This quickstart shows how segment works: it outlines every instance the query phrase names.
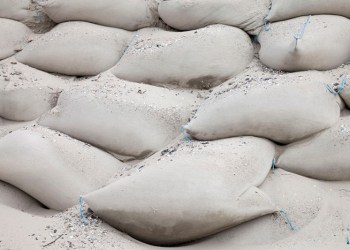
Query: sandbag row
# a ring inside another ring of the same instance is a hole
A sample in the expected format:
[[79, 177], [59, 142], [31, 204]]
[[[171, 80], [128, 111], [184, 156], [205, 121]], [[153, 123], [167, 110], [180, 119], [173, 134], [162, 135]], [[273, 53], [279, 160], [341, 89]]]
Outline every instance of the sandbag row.
[[275, 151], [274, 144], [265, 139], [250, 137], [242, 137], [208, 142], [193, 142], [192, 146], [183, 140], [175, 142], [153, 156], [138, 164], [131, 173], [126, 174], [104, 188], [85, 195], [84, 199], [92, 210], [100, 217], [116, 228], [138, 239], [148, 243], [159, 245], [172, 245], [187, 242], [207, 236], [237, 225], [249, 220], [278, 211], [278, 209], [266, 194], [257, 188], [265, 179], [270, 170]]
[[34, 126], [17, 130], [1, 138], [0, 139], [0, 180], [8, 183], [22, 190], [49, 208], [60, 211], [67, 209], [79, 203], [79, 196], [88, 193], [105, 185], [112, 176], [123, 170], [126, 166], [110, 155], [98, 149], [69, 137], [61, 133], [40, 127]]
[[321, 70], [327, 70], [334, 69], [346, 63], [350, 62], [350, 21], [347, 17], [326, 15], [318, 15], [316, 16], [307, 16], [299, 17], [288, 20], [270, 24], [268, 28], [261, 32], [258, 38], [261, 45], [261, 49], [259, 53], [260, 59], [267, 66], [274, 69], [288, 71]]
[[237, 28], [221, 25], [216, 25], [189, 32], [175, 32], [165, 31], [158, 28], [146, 28], [134, 33], [118, 29], [82, 22], [70, 22], [57, 25], [53, 30], [31, 43], [22, 51], [16, 55], [17, 60], [32, 67], [49, 72], [78, 76], [96, 75], [113, 67], [112, 72], [118, 77], [130, 81], [154, 84], [174, 84], [186, 87], [199, 88], [210, 88], [217, 85], [239, 73], [249, 64], [253, 57], [253, 47], [248, 35]]
[[80, 140], [90, 143], [116, 154], [118, 158], [123, 160], [131, 158], [143, 158], [161, 149], [180, 134], [179, 127], [188, 121], [194, 111], [202, 101], [200, 92], [181, 90], [173, 90], [120, 80], [110, 73], [106, 73], [97, 77], [82, 81], [76, 86], [62, 92], [58, 100], [57, 107], [41, 117], [40, 124], [62, 132]]
[[44, 33], [51, 29], [55, 24], [43, 11], [40, 5], [41, 0], [0, 0], [0, 18], [5, 18], [10, 19], [21, 22], [26, 25], [36, 33]]

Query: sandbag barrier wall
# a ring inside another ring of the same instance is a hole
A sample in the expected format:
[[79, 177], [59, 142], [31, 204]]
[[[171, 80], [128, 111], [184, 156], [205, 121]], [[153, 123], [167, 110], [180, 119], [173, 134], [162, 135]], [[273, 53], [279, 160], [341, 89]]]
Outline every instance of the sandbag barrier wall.
[[[96, 213], [112, 225], [142, 241], [158, 245], [172, 245], [199, 239], [263, 215], [277, 212], [279, 208], [259, 187], [265, 179], [273, 162], [276, 166], [301, 175], [322, 180], [349, 180], [349, 120], [344, 103], [349, 107], [350, 41], [349, 3], [338, 0], [330, 10], [326, 2], [319, 0], [316, 9], [301, 2], [293, 3], [286, 14], [281, 0], [274, 1], [269, 15], [269, 1], [260, 1], [260, 7], [254, 1], [195, 1], [189, 5], [180, 0], [162, 1], [140, 1], [144, 4], [130, 17], [130, 22], [102, 17], [116, 13], [115, 1], [76, 2], [55, 0], [43, 4], [43, 9], [58, 24], [54, 29], [38, 38], [31, 38], [33, 34], [17, 22], [1, 18], [0, 27], [1, 60], [0, 85], [0, 116], [9, 120], [28, 121], [40, 118], [37, 124], [0, 137], [0, 179], [21, 189], [52, 209], [63, 210], [78, 203], [80, 193]], [[223, 183], [219, 188], [243, 197], [237, 204], [247, 210], [244, 214], [239, 210], [227, 207], [224, 201], [232, 202], [228, 192], [217, 201], [217, 193], [193, 192], [187, 194], [183, 187], [195, 183], [197, 190], [218, 188], [217, 179]], [[252, 80], [244, 74], [260, 63], [253, 59], [254, 50], [249, 35], [257, 35], [261, 44], [260, 61], [272, 69], [297, 72], [292, 74], [274, 71], [260, 82], [267, 69], [258, 65], [258, 76]], [[81, 181], [70, 190], [46, 190], [56, 201], [39, 191], [43, 185], [50, 185], [50, 178], [58, 182], [76, 183], [60, 169], [66, 165], [73, 166], [70, 174]], [[225, 210], [224, 217], [216, 220], [204, 213], [197, 213], [195, 206], [204, 200], [209, 214], [215, 214], [221, 209]], [[45, 156], [37, 166], [30, 165], [31, 149], [42, 146]], [[144, 160], [132, 169], [130, 178], [114, 178], [130, 167], [118, 160]], [[94, 146], [83, 153], [83, 158], [94, 155], [96, 163], [84, 164], [74, 152], [80, 152], [86, 142]], [[76, 82], [49, 73], [77, 76], [98, 76]], [[124, 188], [130, 188], [136, 181], [141, 192], [133, 191], [126, 197], [122, 197]], [[154, 202], [160, 215], [150, 219], [147, 208]], [[168, 31], [160, 28], [159, 16], [171, 27], [182, 31]], [[57, 161], [48, 175], [43, 171], [45, 164], [53, 159]], [[102, 175], [92, 178], [94, 165], [103, 165]], [[68, 153], [62, 150], [66, 144], [72, 149], [72, 162], [65, 162]], [[11, 37], [6, 35], [10, 24], [18, 30], [18, 35]], [[169, 198], [163, 197], [170, 183], [176, 188]], [[230, 184], [227, 176], [243, 183], [238, 187]], [[15, 77], [18, 73], [27, 76], [29, 71], [40, 77]], [[20, 144], [25, 138], [29, 145], [21, 145], [19, 155], [15, 146]], [[261, 152], [254, 161], [247, 160], [255, 151]], [[258, 169], [259, 175], [255, 176], [244, 168]], [[0, 17], [22, 21], [14, 16], [4, 16], [0, 10]], [[214, 176], [208, 163], [220, 170]], [[49, 177], [31, 186], [33, 179]], [[30, 176], [25, 175], [25, 167], [33, 169]], [[123, 204], [114, 202], [120, 197], [125, 198]], [[186, 179], [175, 174], [186, 171]], [[59, 147], [50, 145], [57, 140], [61, 141]], [[134, 201], [142, 203], [136, 212]], [[233, 151], [239, 156], [226, 159]], [[89, 119], [90, 111], [99, 119]], [[185, 198], [179, 196], [177, 190], [186, 194]], [[95, 11], [108, 8], [107, 13]], [[182, 134], [178, 128], [185, 124]], [[5, 1], [0, 1], [0, 6], [6, 6]], [[29, 85], [18, 87], [19, 82]], [[211, 15], [213, 7], [218, 12]], [[151, 198], [146, 201], [141, 200], [146, 196]], [[175, 146], [169, 144], [175, 138]], [[187, 213], [188, 217], [182, 217], [181, 213]], [[181, 134], [185, 139], [176, 139]], [[132, 225], [127, 220], [136, 220]], [[62, 15], [69, 9], [69, 15]], [[194, 228], [187, 228], [189, 222]], [[328, 70], [323, 72], [308, 70]], [[140, 132], [143, 128], [147, 135]], [[15, 170], [17, 174], [8, 174]], [[145, 124], [138, 125], [138, 120]]]

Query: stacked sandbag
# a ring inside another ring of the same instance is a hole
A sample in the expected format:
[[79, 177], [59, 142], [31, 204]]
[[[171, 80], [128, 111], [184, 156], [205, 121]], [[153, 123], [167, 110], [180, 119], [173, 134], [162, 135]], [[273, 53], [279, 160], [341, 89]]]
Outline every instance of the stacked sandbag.
[[[339, 94], [346, 104], [347, 107], [350, 108], [350, 86], [349, 88], [350, 83], [350, 74], [349, 75], [349, 76], [343, 76], [339, 78], [337, 83], [335, 85], [335, 91]], [[349, 73], [350, 71], [348, 71]]]
[[20, 129], [27, 126], [35, 125], [36, 123], [36, 121], [24, 122], [18, 122], [4, 119], [0, 117], [0, 138], [5, 136], [6, 135], [11, 133], [16, 130]]
[[159, 16], [170, 26], [180, 30], [191, 30], [200, 28], [214, 24], [222, 24], [234, 26], [240, 28], [253, 35], [257, 35], [263, 25], [263, 20], [268, 14], [270, 2], [269, 0], [218, 0], [214, 1], [210, 0], [194, 0], [190, 1], [186, 0], [163, 0], [159, 5]]
[[267, 195], [255, 187], [261, 184], [268, 174], [275, 151], [273, 144], [267, 140], [253, 137], [243, 137], [209, 142], [195, 142], [191, 145], [185, 142], [177, 142], [148, 159], [138, 164], [132, 173], [101, 189], [84, 196], [84, 199], [96, 214], [111, 225], [139, 240], [156, 245], [172, 245], [190, 241], [210, 235], [258, 217], [275, 212], [276, 208]]
[[324, 14], [344, 16], [345, 17], [350, 18], [350, 1], [346, 0], [331, 0], [333, 1], [325, 0], [307, 0], [309, 1], [301, 0], [272, 0], [272, 6], [268, 16], [266, 18], [268, 21], [273, 22], [280, 21], [302, 16], [309, 15], [320, 15]]
[[17, 52], [21, 50], [27, 43], [32, 33], [28, 27], [23, 24], [19, 22], [8, 19], [0, 18], [0, 60], [4, 59], [13, 55]]
[[270, 24], [270, 29], [261, 32], [258, 39], [261, 45], [261, 49], [259, 53], [260, 58], [263, 63], [270, 68], [287, 71], [322, 70], [327, 70], [334, 69], [345, 63], [350, 62], [350, 20], [346, 17], [326, 15], [319, 15], [310, 17], [305, 16]]
[[156, 0], [101, 0], [97, 1], [93, 0], [48, 0], [42, 4], [45, 13], [53, 20], [57, 23], [60, 23], [68, 21], [83, 21], [129, 30], [136, 30], [141, 28], [155, 26], [160, 22], [157, 7], [158, 9], [158, 4]]
[[89, 145], [83, 143], [70, 138], [63, 134], [36, 126], [31, 128], [25, 128], [11, 133], [0, 139], [0, 180], [8, 183], [22, 190], [49, 208], [61, 211], [79, 203], [79, 196], [97, 189], [106, 184], [110, 177], [122, 170], [126, 166], [110, 155]]
[[47, 209], [44, 208], [43, 205], [19, 189], [11, 185], [4, 182], [0, 181], [0, 205], [8, 206], [9, 207], [28, 213], [35, 215], [43, 216], [52, 215], [56, 212], [55, 211]]
[[115, 28], [106, 27], [94, 24], [82, 22], [66, 22], [58, 25], [52, 30], [30, 44], [16, 56], [17, 60], [32, 67], [45, 71], [55, 73], [78, 76], [95, 75], [112, 67], [117, 63], [126, 48], [128, 43], [133, 33]]
[[161, 149], [180, 134], [179, 127], [190, 119], [192, 110], [196, 109], [202, 100], [199, 93], [192, 93], [182, 90], [173, 90], [130, 82], [117, 79], [114, 75], [106, 73], [95, 78], [84, 81], [81, 85], [63, 92], [59, 98], [57, 107], [40, 119], [40, 124], [63, 132], [75, 138], [92, 144], [119, 155], [119, 159], [126, 160], [130, 158], [143, 158]]
[[281, 169], [277, 169], [270, 173], [259, 188], [264, 192], [275, 202], [277, 207], [286, 212], [290, 220], [294, 230], [291, 230], [290, 225], [287, 225], [285, 219], [282, 214], [267, 215], [242, 224], [213, 236], [192, 244], [190, 249], [216, 249], [219, 245], [221, 249], [245, 249], [249, 246], [254, 246], [272, 244], [293, 236], [297, 232], [304, 230], [319, 216], [321, 210], [325, 210], [327, 206], [328, 191], [320, 181], [314, 180], [287, 172]]
[[0, 0], [0, 18], [5, 18], [15, 20], [21, 22], [26, 25], [36, 33], [44, 33], [51, 29], [55, 24], [43, 11], [39, 3], [39, 0]]
[[348, 112], [345, 116], [341, 117], [337, 124], [336, 124], [331, 128], [321, 132], [311, 137], [286, 146], [281, 154], [278, 158], [276, 165], [288, 171], [313, 178], [330, 181], [350, 181], [350, 116]]
[[131, 81], [150, 84], [165, 83], [179, 85], [184, 87], [199, 88], [211, 88], [221, 83], [239, 73], [250, 63], [253, 57], [253, 47], [248, 35], [240, 29], [228, 26], [220, 25], [213, 25], [195, 31], [179, 32], [170, 32], [155, 28], [146, 28], [139, 31], [121, 59], [111, 71], [119, 78]]
[[229, 81], [231, 85], [227, 91], [216, 92], [212, 97], [202, 104], [194, 118], [185, 127], [188, 134], [195, 139], [204, 140], [213, 140], [217, 139], [237, 136], [250, 135], [267, 138], [279, 143], [290, 143], [309, 136], [322, 130], [331, 127], [338, 121], [340, 114], [340, 108], [338, 103], [339, 97], [328, 91], [327, 84], [332, 82], [323, 73], [314, 71], [295, 73], [276, 75], [265, 81], [261, 78], [250, 78], [242, 82], [233, 79]]
[[13, 57], [0, 62], [0, 117], [10, 120], [21, 121], [28, 121], [33, 120], [39, 117], [44, 113], [52, 109], [56, 105], [59, 94], [67, 85], [65, 81], [57, 77], [35, 69], [17, 62]]

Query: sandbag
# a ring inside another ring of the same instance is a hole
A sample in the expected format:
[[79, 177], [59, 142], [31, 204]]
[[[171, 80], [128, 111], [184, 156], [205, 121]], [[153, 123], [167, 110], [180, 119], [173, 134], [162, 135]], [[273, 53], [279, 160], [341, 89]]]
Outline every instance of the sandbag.
[[339, 92], [339, 94], [346, 104], [347, 107], [350, 108], [350, 86], [349, 88], [350, 82], [350, 72], [349, 70], [349, 75], [348, 77], [344, 76], [340, 78], [335, 87], [335, 91], [338, 92]]
[[275, 212], [277, 208], [264, 193], [254, 186], [260, 185], [268, 174], [275, 151], [273, 144], [265, 139], [250, 137], [244, 137], [204, 143], [195, 141], [192, 145], [185, 142], [177, 142], [148, 159], [138, 164], [132, 173], [99, 190], [85, 195], [84, 199], [93, 211], [100, 217], [116, 228], [142, 241], [157, 245], [171, 245], [186, 242], [207, 236], [260, 216]]
[[237, 28], [221, 25], [214, 25], [194, 31], [182, 32], [171, 32], [153, 28], [147, 28], [140, 30], [121, 59], [111, 71], [119, 78], [131, 81], [151, 84], [162, 83], [177, 84], [184, 87], [199, 88], [210, 88], [219, 84], [242, 71], [249, 63], [253, 57], [253, 46], [247, 34]]
[[58, 212], [56, 211], [47, 209], [43, 207], [43, 205], [22, 191], [15, 187], [11, 185], [4, 182], [0, 181], [0, 205], [7, 206], [33, 215], [37, 215], [45, 217], [46, 216], [51, 216]]
[[319, 214], [321, 209], [326, 209], [328, 200], [329, 188], [324, 187], [323, 183], [288, 172], [281, 169], [275, 169], [274, 173], [271, 171], [263, 183], [259, 188], [269, 196], [273, 200], [277, 207], [286, 212], [294, 229], [292, 231], [282, 214], [276, 214], [263, 216], [212, 236], [194, 243], [189, 247], [185, 249], [240, 249], [254, 249], [254, 247], [273, 244], [289, 237], [293, 237], [296, 233], [305, 230], [316, 219]]
[[16, 130], [20, 129], [24, 127], [29, 126], [36, 124], [36, 121], [22, 122], [18, 122], [4, 119], [0, 117], [0, 138], [5, 136], [6, 135], [11, 133]]
[[160, 2], [159, 7], [159, 16], [170, 26], [180, 30], [191, 30], [200, 28], [214, 24], [222, 24], [234, 26], [240, 28], [253, 35], [257, 35], [263, 25], [263, 21], [269, 11], [270, 0], [218, 0], [214, 1], [210, 0], [194, 0], [190, 1], [184, 0], [168, 0]]
[[21, 22], [29, 27], [33, 31], [36, 33], [44, 33], [50, 30], [55, 24], [43, 11], [39, 3], [39, 0], [0, 0], [0, 18], [6, 18], [14, 20]]
[[272, 0], [272, 6], [269, 14], [266, 19], [272, 22], [285, 20], [301, 16], [310, 15], [319, 15], [323, 14], [338, 15], [350, 18], [350, 1], [346, 0], [335, 0], [331, 1], [327, 0], [307, 0], [309, 1], [301, 0]]
[[0, 60], [4, 59], [13, 55], [17, 52], [21, 50], [26, 43], [27, 43], [32, 32], [31, 33], [30, 29], [23, 24], [19, 22], [8, 19], [0, 18]]
[[115, 65], [122, 55], [128, 43], [132, 33], [130, 32], [114, 28], [106, 27], [94, 24], [81, 22], [68, 22], [60, 24], [37, 40], [34, 41], [16, 56], [17, 60], [20, 62], [44, 71], [69, 75], [83, 76], [86, 75], [95, 75], [110, 68]]
[[283, 150], [280, 156], [278, 157], [277, 166], [291, 172], [313, 178], [330, 181], [350, 181], [350, 157], [349, 153], [350, 149], [350, 114], [341, 118], [337, 124], [331, 128], [304, 140], [295, 143], [287, 146]]
[[230, 80], [230, 88], [225, 91], [218, 92], [201, 105], [195, 116], [185, 127], [188, 134], [192, 137], [199, 140], [213, 140], [217, 139], [237, 136], [250, 135], [267, 138], [280, 143], [290, 143], [309, 136], [322, 130], [331, 127], [338, 121], [340, 114], [340, 108], [337, 102], [338, 98], [327, 90], [326, 84], [332, 82], [322, 72], [305, 72], [277, 75], [264, 82], [261, 77], [257, 78], [250, 78], [244, 82], [239, 81], [235, 82], [235, 79]]
[[105, 185], [112, 176], [122, 170], [125, 166], [112, 156], [100, 150], [70, 138], [63, 134], [43, 128], [35, 127], [22, 129], [11, 133], [0, 139], [0, 180], [8, 183], [22, 190], [49, 208], [61, 211], [79, 203], [79, 196], [97, 189]]
[[309, 19], [305, 16], [271, 24], [270, 30], [261, 32], [258, 39], [261, 45], [261, 49], [259, 55], [262, 62], [267, 66], [274, 69], [288, 71], [321, 70], [328, 70], [336, 68], [345, 63], [350, 62], [350, 20], [344, 17], [338, 16], [320, 15], [318, 16], [313, 16]]
[[53, 20], [57, 23], [60, 23], [68, 21], [83, 21], [129, 30], [137, 30], [144, 27], [154, 26], [159, 22], [159, 18], [157, 9], [158, 5], [156, 0], [127, 0], [129, 1], [121, 0], [101, 0], [97, 1], [93, 0], [49, 0], [49, 1], [42, 3], [43, 9], [49, 16]]
[[51, 109], [56, 105], [58, 97], [61, 91], [67, 87], [67, 82], [57, 77], [35, 69], [17, 62], [13, 57], [0, 62], [0, 117], [11, 120], [18, 121], [28, 121], [33, 120]]
[[133, 158], [142, 158], [159, 150], [180, 134], [179, 127], [187, 122], [191, 115], [192, 110], [196, 108], [202, 100], [197, 94], [182, 90], [173, 90], [130, 82], [118, 79], [113, 75], [107, 73], [81, 83], [81, 87], [75, 87], [63, 92], [58, 101], [58, 106], [39, 120], [40, 124], [63, 132], [71, 136], [117, 154], [119, 159], [125, 160]]

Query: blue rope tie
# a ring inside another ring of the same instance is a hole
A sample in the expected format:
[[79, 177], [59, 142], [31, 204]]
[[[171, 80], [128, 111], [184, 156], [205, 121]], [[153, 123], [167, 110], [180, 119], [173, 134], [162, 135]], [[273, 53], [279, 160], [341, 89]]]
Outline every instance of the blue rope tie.
[[272, 160], [272, 164], [271, 168], [273, 173], [275, 173], [275, 159]]
[[290, 219], [289, 218], [288, 214], [282, 209], [279, 210], [281, 211], [279, 211], [282, 216], [282, 218], [283, 216], [285, 220], [289, 226], [292, 232], [293, 231], [297, 229], [293, 226], [293, 225]]
[[36, 22], [39, 23], [40, 21], [40, 19], [38, 9], [38, 0], [35, 0], [35, 5], [36, 3], [35, 7], [36, 15]]
[[192, 145], [193, 145], [193, 143], [189, 136], [187, 134], [184, 130], [183, 126], [182, 125], [179, 129], [183, 135], [186, 140]]
[[345, 87], [346, 82], [346, 78], [344, 78], [341, 83], [337, 91], [338, 94], [342, 93], [341, 92]]
[[265, 17], [264, 19], [264, 29], [265, 31], [269, 31], [271, 28], [270, 29], [268, 21]]
[[83, 213], [83, 199], [81, 195], [79, 199], [80, 207], [80, 219], [83, 224], [87, 225], [88, 223]]
[[350, 245], [350, 240], [349, 235], [347, 235], [346, 240], [346, 244], [349, 245]]
[[334, 90], [334, 89], [328, 84], [325, 85], [327, 91], [336, 96], [339, 94], [335, 91]]
[[299, 31], [297, 35], [294, 35], [294, 37], [296, 40], [297, 41], [303, 38], [305, 31], [307, 26], [310, 21], [311, 17], [311, 16], [310, 14], [305, 22], [304, 22], [302, 27]]

